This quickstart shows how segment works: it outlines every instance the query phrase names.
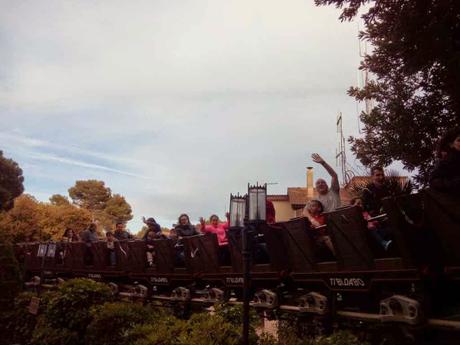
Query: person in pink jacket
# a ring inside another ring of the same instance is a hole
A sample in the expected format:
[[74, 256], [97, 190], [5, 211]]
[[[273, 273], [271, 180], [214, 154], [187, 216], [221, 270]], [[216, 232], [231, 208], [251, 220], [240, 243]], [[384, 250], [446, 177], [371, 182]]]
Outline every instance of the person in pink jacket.
[[211, 215], [209, 220], [211, 224], [207, 224], [202, 216], [200, 219], [201, 227], [201, 232], [205, 234], [209, 233], [213, 233], [217, 235], [217, 239], [219, 247], [219, 255], [221, 264], [229, 264], [230, 260], [230, 255], [228, 245], [227, 231], [229, 226], [229, 213], [226, 214], [227, 221], [224, 223], [219, 221], [219, 217], [215, 214]]

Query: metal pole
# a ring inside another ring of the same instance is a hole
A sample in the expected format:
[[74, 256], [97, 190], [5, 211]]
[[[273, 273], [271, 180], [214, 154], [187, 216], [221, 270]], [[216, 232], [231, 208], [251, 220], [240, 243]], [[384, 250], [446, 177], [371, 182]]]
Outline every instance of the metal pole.
[[249, 313], [250, 291], [250, 258], [249, 237], [249, 230], [248, 226], [244, 226], [242, 230], [243, 231], [242, 242], [243, 268], [243, 339], [243, 345], [249, 345]]

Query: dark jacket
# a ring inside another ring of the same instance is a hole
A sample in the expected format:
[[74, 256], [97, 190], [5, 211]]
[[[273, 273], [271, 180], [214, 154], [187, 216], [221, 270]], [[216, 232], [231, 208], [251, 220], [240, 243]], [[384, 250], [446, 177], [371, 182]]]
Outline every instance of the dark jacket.
[[124, 231], [114, 231], [114, 233], [113, 233], [115, 238], [120, 241], [123, 240], [127, 240], [132, 238], [132, 235], [126, 231], [122, 230]]
[[371, 216], [375, 216], [381, 213], [382, 205], [382, 199], [386, 197], [391, 196], [391, 192], [389, 186], [386, 184], [381, 185], [383, 186], [377, 187], [374, 183], [370, 183], [364, 190], [362, 194], [363, 207], [364, 211], [367, 211]]
[[81, 240], [86, 243], [96, 242], [98, 241], [98, 237], [96, 231], [92, 231], [88, 229], [85, 229], [81, 234]]
[[460, 193], [460, 151], [452, 150], [448, 152], [447, 157], [439, 162], [433, 171], [430, 177], [430, 186], [434, 189], [451, 194], [456, 194]]
[[175, 227], [176, 232], [179, 237], [187, 237], [197, 235], [199, 235], [199, 233], [196, 229], [195, 226], [188, 224], [190, 225], [179, 225]]

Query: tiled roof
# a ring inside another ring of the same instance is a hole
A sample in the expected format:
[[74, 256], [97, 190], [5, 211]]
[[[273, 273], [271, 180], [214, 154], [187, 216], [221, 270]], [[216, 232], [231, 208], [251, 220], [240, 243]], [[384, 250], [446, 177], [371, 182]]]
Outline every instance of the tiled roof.
[[288, 195], [284, 194], [279, 194], [275, 195], [267, 195], [267, 199], [270, 201], [289, 201], [289, 199]]
[[[287, 201], [296, 209], [305, 206], [309, 200], [316, 198], [317, 194], [315, 189], [313, 189], [313, 197], [310, 197], [308, 193], [308, 189], [304, 187], [288, 187], [288, 194], [268, 195], [267, 199], [271, 201]], [[350, 201], [351, 197], [347, 190], [341, 187], [340, 192], [340, 196], [343, 205], [347, 205]]]
[[[304, 187], [289, 187], [288, 190], [289, 202], [293, 205], [305, 205], [311, 198], [308, 194], [308, 189]], [[316, 194], [316, 192], [314, 189], [313, 192], [313, 198]]]

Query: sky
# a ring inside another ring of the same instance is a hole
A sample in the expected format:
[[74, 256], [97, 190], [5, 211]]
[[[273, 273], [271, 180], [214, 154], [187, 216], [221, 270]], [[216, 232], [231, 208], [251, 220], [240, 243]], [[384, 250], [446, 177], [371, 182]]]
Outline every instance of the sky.
[[[288, 187], [304, 186], [306, 166], [315, 166], [315, 178], [328, 176], [324, 170], [310, 160], [311, 153], [318, 152], [334, 167], [337, 142], [336, 119], [339, 112], [343, 112], [345, 136], [358, 135], [357, 103], [345, 93], [349, 87], [358, 83], [359, 54], [356, 22], [339, 22], [339, 11], [333, 7], [315, 7], [312, 0], [269, 1], [253, 0], [104, 1], [0, 0], [0, 150], [20, 164], [25, 178], [25, 191], [46, 202], [52, 194], [64, 194], [77, 180], [92, 179], [103, 180], [113, 193], [121, 193], [132, 206], [134, 218], [127, 226], [135, 233], [142, 227], [141, 216], [155, 217], [162, 226], [170, 227], [181, 213], [188, 213], [194, 222], [215, 212], [222, 217], [228, 208], [229, 193], [246, 192], [248, 182], [270, 183], [268, 194], [284, 194]], [[354, 165], [356, 160], [348, 153], [349, 164]]]

